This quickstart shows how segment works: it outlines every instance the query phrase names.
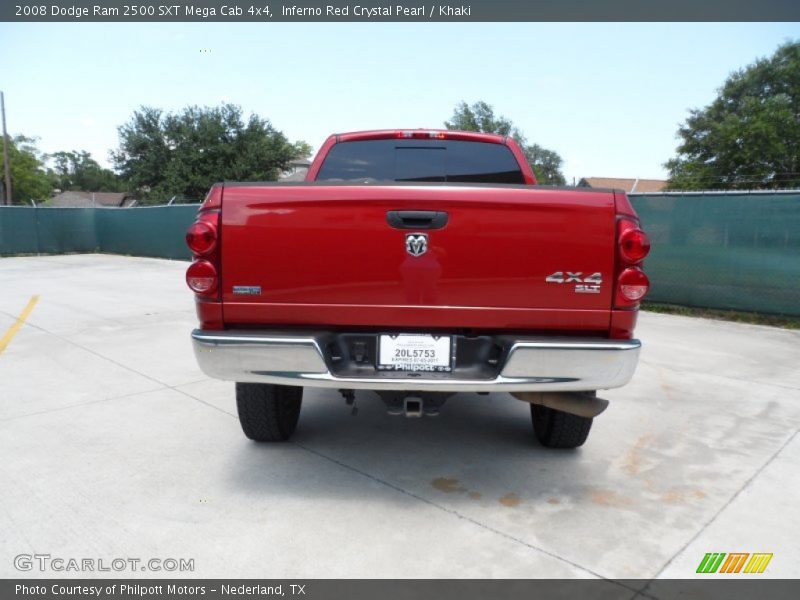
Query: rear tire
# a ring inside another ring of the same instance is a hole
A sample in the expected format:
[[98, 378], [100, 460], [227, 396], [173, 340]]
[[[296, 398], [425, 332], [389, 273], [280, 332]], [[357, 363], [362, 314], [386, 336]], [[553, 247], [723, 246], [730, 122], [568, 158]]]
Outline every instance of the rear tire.
[[238, 415], [243, 432], [250, 439], [261, 442], [270, 441], [287, 441], [294, 431], [298, 421], [302, 401], [303, 387], [250, 383], [236, 383], [236, 395]]
[[533, 426], [536, 437], [542, 445], [549, 448], [570, 449], [580, 447], [587, 439], [593, 420], [592, 418], [583, 417], [535, 404], [530, 405]]

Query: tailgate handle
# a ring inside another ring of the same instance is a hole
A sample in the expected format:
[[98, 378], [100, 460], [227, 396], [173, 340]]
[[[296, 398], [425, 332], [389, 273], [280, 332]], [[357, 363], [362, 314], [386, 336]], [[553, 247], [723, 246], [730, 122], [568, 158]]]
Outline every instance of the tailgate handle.
[[448, 213], [441, 211], [389, 211], [387, 214], [387, 221], [390, 226], [397, 229], [439, 229], [445, 226], [448, 221]]

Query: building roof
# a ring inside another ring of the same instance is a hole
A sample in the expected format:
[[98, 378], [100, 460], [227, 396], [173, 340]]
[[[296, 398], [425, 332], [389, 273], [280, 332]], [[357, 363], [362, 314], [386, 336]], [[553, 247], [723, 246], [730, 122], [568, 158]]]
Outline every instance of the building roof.
[[50, 205], [56, 207], [89, 207], [94, 206], [117, 207], [128, 206], [132, 200], [132, 196], [126, 192], [117, 193], [109, 192], [71, 191], [65, 191], [54, 195], [51, 200]]
[[666, 180], [650, 179], [628, 178], [589, 177], [580, 179], [579, 186], [595, 188], [606, 188], [621, 189], [628, 193], [646, 193], [659, 192], [664, 190], [668, 183]]
[[300, 168], [291, 173], [286, 174], [278, 178], [279, 181], [305, 181], [308, 170], [307, 168]]

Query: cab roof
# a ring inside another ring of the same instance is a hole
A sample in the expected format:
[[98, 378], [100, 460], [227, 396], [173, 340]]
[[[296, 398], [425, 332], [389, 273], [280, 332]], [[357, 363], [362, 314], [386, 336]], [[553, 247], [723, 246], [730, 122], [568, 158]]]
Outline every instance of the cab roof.
[[475, 141], [488, 143], [505, 144], [507, 137], [497, 134], [455, 130], [429, 129], [420, 128], [416, 129], [392, 129], [359, 131], [334, 134], [337, 142], [388, 139], [433, 139]]

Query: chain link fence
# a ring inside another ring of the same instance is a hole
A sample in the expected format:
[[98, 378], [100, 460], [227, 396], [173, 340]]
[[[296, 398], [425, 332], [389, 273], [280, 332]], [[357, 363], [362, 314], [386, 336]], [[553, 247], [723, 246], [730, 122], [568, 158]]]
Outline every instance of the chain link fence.
[[800, 315], [800, 190], [789, 191], [634, 194], [629, 197], [652, 241], [652, 250], [645, 262], [646, 270], [652, 282], [648, 300], [686, 306], [739, 310], [776, 314]]
[[[644, 263], [652, 283], [648, 300], [687, 306], [739, 310], [800, 316], [800, 195], [799, 191], [770, 192], [633, 194], [629, 196], [652, 240], [652, 252]], [[126, 208], [56, 208], [0, 207], [0, 255], [49, 253], [98, 252], [189, 260], [190, 254], [184, 243], [185, 231], [195, 218], [197, 204]]]
[[128, 255], [177, 259], [190, 259], [191, 255], [184, 241], [185, 232], [194, 220], [198, 207], [197, 203], [177, 205], [128, 208], [94, 208], [0, 207], [0, 255], [29, 254], [49, 254], [87, 252], [104, 252]]

